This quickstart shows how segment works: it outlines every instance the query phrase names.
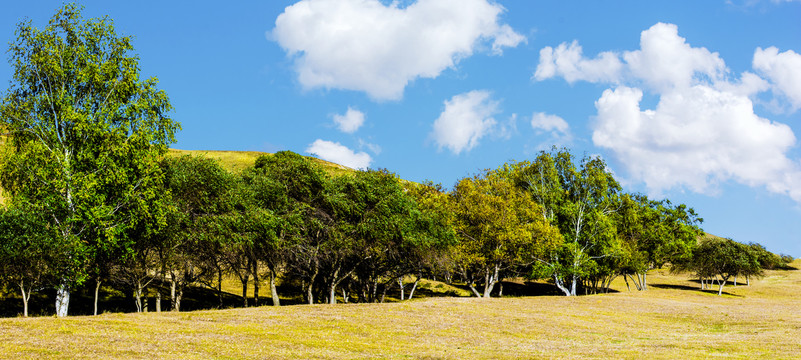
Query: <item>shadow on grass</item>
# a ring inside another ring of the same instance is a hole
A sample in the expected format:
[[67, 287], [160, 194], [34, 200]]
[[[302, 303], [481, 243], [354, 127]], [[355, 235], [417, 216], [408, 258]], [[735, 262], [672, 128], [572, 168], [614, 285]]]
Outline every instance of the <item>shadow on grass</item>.
[[[696, 291], [711, 294], [717, 295], [719, 290], [707, 289], [701, 290], [699, 286], [678, 285], [670, 284], [649, 284], [649, 287], [652, 287], [664, 289], [680, 290], [689, 291]], [[723, 291], [722, 294], [734, 297], [743, 297], [745, 296], [730, 293], [726, 291]], [[716, 287], [719, 285], [712, 285]]]

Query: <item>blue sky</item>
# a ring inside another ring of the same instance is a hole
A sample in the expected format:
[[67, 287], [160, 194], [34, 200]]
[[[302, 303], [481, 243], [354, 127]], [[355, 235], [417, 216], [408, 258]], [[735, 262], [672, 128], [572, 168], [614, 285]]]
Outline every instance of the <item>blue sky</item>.
[[[579, 156], [589, 154], [603, 156], [628, 190], [693, 206], [705, 220], [705, 231], [744, 242], [760, 242], [771, 250], [801, 257], [801, 153], [798, 142], [801, 122], [801, 1], [596, 1], [574, 2], [459, 0], [323, 0], [271, 1], [254, 2], [158, 1], [117, 2], [84, 0], [84, 17], [111, 16], [119, 33], [132, 36], [144, 76], [157, 76], [175, 108], [173, 117], [183, 125], [175, 149], [290, 151], [309, 154], [354, 167], [386, 168], [411, 181], [433, 180], [450, 187], [460, 178], [511, 160], [526, 160], [552, 145], [566, 146]], [[17, 22], [26, 17], [42, 27], [60, 5], [57, 1], [13, 2], [0, 4], [0, 42], [12, 41]], [[0, 82], [6, 84], [11, 78], [11, 67], [0, 63]]]

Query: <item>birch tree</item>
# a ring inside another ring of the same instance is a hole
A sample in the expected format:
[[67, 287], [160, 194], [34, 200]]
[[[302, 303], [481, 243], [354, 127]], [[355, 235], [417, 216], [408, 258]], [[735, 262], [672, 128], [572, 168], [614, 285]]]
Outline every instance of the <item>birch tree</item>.
[[567, 150], [554, 151], [541, 152], [533, 162], [522, 162], [514, 165], [512, 176], [520, 187], [526, 190], [535, 201], [542, 205], [541, 217], [558, 228], [564, 239], [563, 245], [539, 260], [539, 264], [534, 273], [534, 277], [545, 277], [552, 278], [556, 286], [567, 296], [577, 296], [577, 287], [584, 281], [593, 276], [608, 276], [609, 268], [599, 273], [598, 260], [611, 256], [617, 256], [622, 250], [616, 237], [614, 223], [610, 216], [617, 211], [618, 198], [620, 191], [620, 186], [606, 167], [606, 163], [599, 157], [585, 156], [578, 165], [574, 164], [573, 157]]
[[13, 70], [12, 82], [0, 105], [0, 121], [10, 134], [8, 144], [14, 149], [2, 158], [0, 182], [13, 202], [20, 202], [46, 216], [48, 225], [59, 236], [53, 241], [60, 260], [70, 265], [60, 269], [56, 300], [57, 316], [67, 316], [71, 289], [86, 280], [88, 263], [96, 249], [128, 246], [121, 235], [131, 222], [135, 212], [146, 210], [150, 200], [158, 195], [155, 191], [161, 178], [155, 164], [166, 151], [180, 125], [166, 116], [172, 108], [165, 92], [157, 89], [156, 78], [140, 79], [138, 60], [129, 37], [117, 35], [112, 20], [107, 18], [83, 20], [79, 6], [67, 4], [56, 13], [44, 29], [36, 29], [30, 20], [19, 23], [16, 31], [17, 39], [10, 44], [8, 52]]

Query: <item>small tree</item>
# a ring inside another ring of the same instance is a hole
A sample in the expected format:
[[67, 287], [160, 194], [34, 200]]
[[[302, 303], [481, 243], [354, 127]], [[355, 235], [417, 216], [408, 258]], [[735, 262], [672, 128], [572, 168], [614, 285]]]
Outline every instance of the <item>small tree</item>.
[[23, 316], [28, 317], [29, 301], [32, 293], [51, 281], [51, 276], [53, 272], [52, 266], [56, 265], [53, 260], [52, 243], [52, 234], [43, 221], [33, 213], [17, 209], [0, 209], [0, 280], [20, 288], [23, 304]]
[[691, 259], [687, 262], [676, 266], [676, 270], [687, 270], [694, 271], [699, 278], [703, 279], [720, 276], [719, 288], [718, 295], [722, 295], [722, 290], [728, 280], [733, 277], [739, 275], [755, 276], [762, 274], [762, 269], [759, 264], [758, 258], [754, 252], [746, 245], [738, 243], [730, 239], [711, 239], [701, 242], [695, 250]]

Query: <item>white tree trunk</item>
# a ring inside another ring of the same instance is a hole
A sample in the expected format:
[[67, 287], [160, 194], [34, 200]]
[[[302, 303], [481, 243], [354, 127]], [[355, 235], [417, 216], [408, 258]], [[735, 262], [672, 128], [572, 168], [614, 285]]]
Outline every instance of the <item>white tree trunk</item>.
[[404, 300], [405, 296], [405, 289], [402, 278], [399, 278], [398, 281], [399, 286], [400, 290], [400, 299], [403, 300]]
[[276, 280], [275, 271], [271, 269], [270, 274], [270, 288], [273, 305], [274, 306], [280, 306], [280, 299], [277, 291]]
[[420, 276], [417, 276], [417, 277], [409, 293], [408, 300], [411, 300], [418, 284], [420, 280]]
[[68, 312], [70, 296], [70, 291], [64, 280], [61, 285], [57, 288], [56, 299], [56, 315], [59, 317], [64, 317], [68, 316]]
[[559, 278], [555, 273], [554, 276], [555, 285], [567, 296], [571, 296], [570, 290], [565, 286], [561, 278]]
[[20, 286], [22, 294], [23, 306], [23, 315], [24, 317], [28, 317], [28, 316], [29, 310], [28, 312], [29, 307], [28, 305], [31, 293], [30, 289], [26, 294], [26, 290], [24, 285], [24, 281], [20, 281]]

